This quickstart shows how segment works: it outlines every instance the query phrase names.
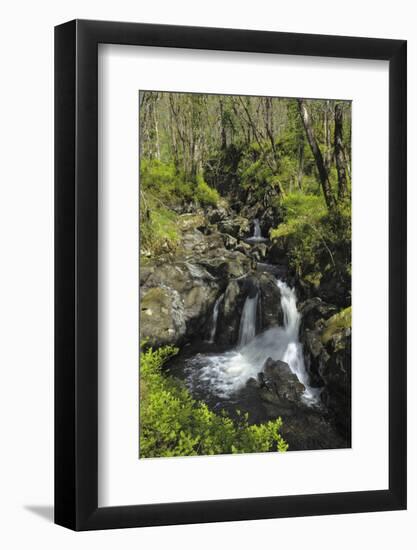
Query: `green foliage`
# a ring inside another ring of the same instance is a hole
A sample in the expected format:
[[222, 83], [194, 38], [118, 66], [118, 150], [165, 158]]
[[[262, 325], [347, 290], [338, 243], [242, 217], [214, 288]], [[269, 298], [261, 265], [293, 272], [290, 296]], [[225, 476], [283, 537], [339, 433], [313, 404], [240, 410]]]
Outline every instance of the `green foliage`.
[[177, 379], [163, 375], [161, 368], [164, 362], [178, 352], [177, 348], [167, 346], [155, 350], [149, 349], [141, 353], [140, 370], [140, 454], [141, 458], [225, 454], [277, 451], [284, 452], [288, 449], [288, 445], [280, 434], [282, 423], [281, 418], [258, 425], [249, 425], [247, 415], [240, 414], [237, 421], [233, 421], [225, 413], [217, 414], [209, 410], [206, 404], [193, 399], [187, 389]]
[[326, 203], [321, 195], [309, 195], [299, 192], [288, 194], [281, 202], [282, 214], [284, 221], [276, 229], [272, 229], [270, 234], [271, 238], [277, 238], [292, 235], [303, 230], [304, 226], [308, 226], [312, 225], [317, 226], [320, 221], [327, 213]]
[[216, 190], [211, 188], [204, 180], [201, 175], [196, 175], [196, 182], [188, 181], [184, 175], [176, 169], [173, 163], [164, 163], [158, 160], [142, 158], [141, 162], [140, 177], [141, 188], [147, 196], [151, 196], [153, 200], [165, 206], [165, 208], [172, 208], [188, 202], [193, 202], [197, 201], [202, 206], [218, 204], [219, 196]]
[[197, 178], [197, 187], [195, 193], [195, 197], [200, 204], [204, 206], [210, 206], [208, 205], [216, 206], [220, 199], [219, 193], [215, 189], [210, 187], [203, 178], [200, 174]]
[[351, 327], [352, 308], [350, 306], [342, 310], [328, 319], [321, 337], [323, 343], [325, 344], [337, 333], [347, 328]]
[[201, 206], [216, 205], [220, 198], [218, 192], [210, 187], [204, 180], [202, 176], [197, 176], [196, 182], [187, 182], [181, 174], [177, 173], [174, 165], [165, 163], [154, 159], [150, 160], [145, 158], [141, 160], [140, 199], [140, 215], [141, 249], [148, 251], [155, 255], [165, 252], [174, 251], [179, 243], [180, 233], [178, 226], [178, 215], [175, 210], [180, 208], [185, 203], [194, 202]]
[[290, 265], [297, 275], [316, 286], [319, 284], [324, 274], [332, 273], [343, 278], [350, 279], [351, 252], [350, 248], [351, 238], [351, 211], [349, 202], [344, 203], [332, 212], [328, 212], [322, 195], [309, 195], [298, 192], [287, 196], [281, 201], [281, 214], [284, 221], [276, 228], [270, 231], [271, 239], [285, 239]]
[[151, 205], [147, 207], [146, 214], [141, 211], [140, 228], [140, 243], [142, 251], [149, 251], [156, 255], [165, 252], [174, 251], [179, 243], [179, 233], [177, 223], [177, 215], [172, 211], [159, 205], [149, 196], [147, 203]]

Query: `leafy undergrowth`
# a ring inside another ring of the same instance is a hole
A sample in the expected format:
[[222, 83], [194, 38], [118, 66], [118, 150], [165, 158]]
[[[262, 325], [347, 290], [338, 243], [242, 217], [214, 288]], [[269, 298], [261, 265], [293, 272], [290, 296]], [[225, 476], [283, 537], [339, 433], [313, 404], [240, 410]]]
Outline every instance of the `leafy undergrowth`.
[[351, 327], [352, 307], [347, 307], [331, 317], [326, 321], [326, 325], [321, 338], [323, 343], [325, 344], [337, 333], [347, 328]]
[[329, 213], [322, 195], [303, 194], [298, 192], [287, 195], [281, 202], [281, 214], [284, 222], [270, 232], [271, 239], [280, 240], [285, 243], [290, 266], [294, 270], [298, 277], [318, 285], [325, 274], [336, 276], [342, 280], [350, 280], [351, 252], [351, 212], [349, 203], [340, 204], [337, 209]]
[[170, 208], [188, 202], [195, 202], [202, 206], [216, 205], [220, 198], [218, 192], [207, 184], [201, 175], [197, 175], [194, 181], [189, 181], [182, 173], [177, 171], [174, 165], [156, 160], [141, 159], [140, 184], [144, 193], [151, 195], [164, 206]]
[[146, 215], [141, 215], [140, 233], [141, 239], [141, 250], [150, 252], [156, 255], [166, 252], [174, 251], [179, 243], [180, 237], [177, 220], [178, 216], [175, 212], [163, 207], [158, 207], [152, 199], [148, 199], [152, 207], [148, 210]]
[[283, 453], [288, 449], [288, 445], [280, 434], [282, 423], [281, 418], [258, 425], [249, 425], [247, 415], [241, 414], [238, 421], [234, 421], [225, 414], [215, 414], [202, 402], [194, 400], [186, 388], [176, 379], [163, 374], [161, 367], [168, 359], [177, 353], [177, 348], [166, 346], [155, 350], [149, 349], [141, 353], [140, 370], [140, 458], [186, 456], [278, 451]]
[[177, 172], [173, 164], [169, 164], [154, 160], [142, 159], [140, 175], [140, 216], [141, 250], [152, 255], [158, 255], [165, 252], [175, 251], [180, 239], [180, 232], [178, 226], [178, 212], [183, 205], [192, 203], [196, 206], [212, 206], [217, 204], [220, 199], [218, 192], [207, 184], [201, 176], [197, 176], [194, 182], [187, 181], [183, 175]]

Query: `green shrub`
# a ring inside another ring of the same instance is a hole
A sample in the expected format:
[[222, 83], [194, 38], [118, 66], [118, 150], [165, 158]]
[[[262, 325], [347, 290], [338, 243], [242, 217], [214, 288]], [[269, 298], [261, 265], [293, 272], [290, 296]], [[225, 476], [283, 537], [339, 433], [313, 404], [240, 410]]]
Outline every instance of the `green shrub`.
[[287, 195], [281, 202], [283, 221], [276, 229], [272, 229], [270, 233], [271, 238], [277, 238], [292, 235], [303, 229], [306, 226], [316, 226], [323, 218], [327, 213], [326, 205], [322, 195], [308, 195], [298, 192]]
[[273, 451], [286, 452], [288, 445], [280, 434], [282, 423], [281, 418], [258, 425], [249, 425], [247, 415], [241, 414], [238, 421], [234, 421], [225, 414], [216, 414], [208, 409], [207, 405], [194, 399], [180, 381], [172, 377], [164, 375], [161, 368], [165, 361], [177, 353], [177, 348], [168, 346], [155, 350], [149, 349], [141, 353], [140, 370], [140, 458], [224, 454]]
[[147, 196], [151, 195], [153, 199], [169, 208], [193, 201], [197, 201], [202, 205], [216, 205], [219, 199], [219, 196], [216, 190], [212, 188], [206, 183], [201, 175], [197, 175], [195, 182], [189, 181], [182, 173], [177, 171], [173, 163], [164, 163], [157, 160], [141, 159], [140, 180], [141, 188]]
[[203, 206], [216, 205], [220, 198], [218, 192], [207, 184], [201, 176], [197, 176], [196, 183], [186, 181], [182, 175], [177, 172], [173, 164], [169, 164], [156, 160], [142, 159], [141, 163], [140, 178], [140, 218], [141, 250], [157, 255], [163, 252], [174, 251], [179, 243], [178, 215], [176, 211], [183, 205], [190, 202], [195, 202]]
[[[174, 212], [165, 208], [156, 206], [148, 211], [147, 215], [141, 215], [140, 224], [140, 235], [141, 251], [148, 251], [156, 255], [161, 253], [175, 250], [179, 242], [179, 233], [177, 223], [177, 214]], [[151, 201], [153, 205], [155, 201]]]
[[341, 331], [350, 327], [352, 322], [352, 310], [351, 306], [341, 310], [336, 314], [331, 317], [326, 321], [324, 329], [321, 338], [322, 342], [325, 344], [336, 334]]
[[350, 203], [346, 202], [329, 214], [322, 195], [307, 195], [300, 193], [294, 193], [286, 196], [281, 202], [281, 214], [283, 221], [278, 227], [270, 231], [270, 238], [275, 239], [281, 239], [285, 241], [290, 267], [296, 272], [297, 276], [317, 286], [325, 273], [330, 273], [346, 281], [350, 280], [351, 252], [351, 212]]
[[215, 189], [210, 187], [202, 177], [203, 176], [198, 176], [197, 179], [196, 198], [199, 203], [204, 206], [208, 206], [211, 205], [216, 206], [220, 199], [219, 193]]

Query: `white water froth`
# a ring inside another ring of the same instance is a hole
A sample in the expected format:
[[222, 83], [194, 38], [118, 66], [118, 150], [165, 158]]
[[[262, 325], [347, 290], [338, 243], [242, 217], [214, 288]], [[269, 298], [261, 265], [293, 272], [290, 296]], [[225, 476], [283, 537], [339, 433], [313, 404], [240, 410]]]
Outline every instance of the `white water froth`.
[[[218, 355], [198, 354], [187, 361], [189, 378], [188, 382], [192, 391], [193, 386], [204, 387], [211, 393], [220, 397], [227, 398], [244, 386], [250, 377], [256, 377], [269, 357], [286, 362], [291, 370], [305, 387], [304, 400], [312, 404], [318, 401], [320, 390], [309, 387], [309, 377], [305, 367], [302, 346], [299, 340], [299, 331], [301, 315], [297, 309], [295, 291], [282, 281], [276, 281], [281, 293], [281, 305], [284, 315], [284, 326], [273, 327], [256, 336], [249, 339], [253, 326], [250, 326], [249, 319], [256, 318], [256, 307], [258, 296], [246, 300], [242, 315], [241, 324], [242, 347]], [[242, 333], [242, 324], [245, 332]]]
[[214, 343], [217, 330], [217, 323], [219, 311], [219, 307], [222, 300], [223, 300], [224, 294], [221, 294], [217, 299], [214, 306], [213, 311], [211, 328], [210, 335], [208, 342], [210, 343]]
[[246, 345], [250, 343], [255, 337], [256, 333], [256, 321], [257, 313], [258, 295], [258, 291], [254, 297], [247, 297], [244, 306], [242, 313], [240, 324], [239, 332], [238, 347], [241, 348]]
[[254, 228], [253, 235], [245, 240], [248, 242], [253, 243], [258, 243], [266, 241], [267, 239], [263, 237], [262, 236], [260, 225], [258, 219], [254, 219]]

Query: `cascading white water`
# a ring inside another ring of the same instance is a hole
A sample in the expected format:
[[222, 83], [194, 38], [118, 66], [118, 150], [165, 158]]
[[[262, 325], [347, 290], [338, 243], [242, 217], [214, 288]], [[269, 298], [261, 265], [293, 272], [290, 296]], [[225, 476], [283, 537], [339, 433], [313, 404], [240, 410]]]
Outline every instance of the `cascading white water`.
[[315, 402], [319, 396], [320, 391], [309, 386], [310, 379], [305, 367], [302, 345], [299, 340], [299, 331], [301, 319], [301, 315], [297, 308], [296, 297], [295, 291], [288, 286], [285, 282], [278, 280], [277, 284], [280, 289], [281, 295], [281, 305], [284, 316], [284, 328], [288, 341], [287, 348], [281, 360], [288, 364], [292, 372], [297, 376], [299, 380], [306, 388], [304, 396], [307, 401]]
[[253, 243], [254, 244], [263, 242], [268, 240], [266, 238], [262, 237], [262, 234], [260, 226], [259, 219], [255, 218], [253, 222], [253, 235], [245, 240], [249, 243]]
[[251, 297], [248, 296], [245, 301], [242, 313], [239, 330], [238, 346], [240, 348], [246, 345], [255, 338], [256, 332], [257, 304], [258, 306], [258, 292], [256, 292], [255, 296]]
[[222, 300], [223, 300], [224, 294], [221, 294], [217, 299], [214, 306], [213, 311], [211, 325], [210, 336], [208, 342], [210, 343], [214, 343], [217, 329], [217, 323], [219, 311], [219, 307]]
[[291, 370], [305, 387], [304, 400], [311, 404], [317, 402], [319, 395], [319, 390], [309, 387], [309, 377], [305, 367], [302, 346], [299, 340], [299, 331], [301, 315], [297, 308], [295, 291], [284, 282], [278, 279], [277, 284], [281, 293], [281, 306], [284, 316], [284, 323], [282, 327], [273, 327], [255, 336], [256, 312], [258, 294], [252, 298], [247, 298], [242, 314], [238, 349], [215, 355], [198, 354], [187, 361], [190, 375], [189, 382], [191, 387], [203, 385], [211, 393], [220, 397], [228, 397], [245, 385], [246, 381], [251, 377], [256, 377], [268, 357], [288, 363]]

